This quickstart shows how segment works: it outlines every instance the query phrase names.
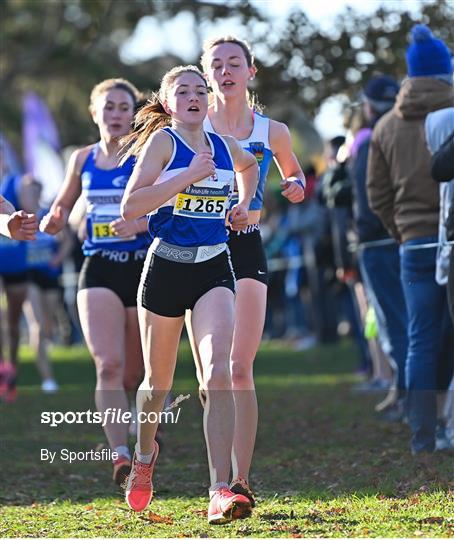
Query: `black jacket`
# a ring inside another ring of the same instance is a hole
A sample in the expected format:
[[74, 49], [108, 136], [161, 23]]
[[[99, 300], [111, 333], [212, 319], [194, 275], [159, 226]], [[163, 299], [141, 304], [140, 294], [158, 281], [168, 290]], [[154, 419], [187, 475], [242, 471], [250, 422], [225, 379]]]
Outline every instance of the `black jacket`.
[[356, 156], [352, 160], [350, 165], [353, 179], [354, 203], [353, 209], [354, 211], [355, 223], [359, 241], [364, 242], [372, 241], [390, 238], [388, 233], [377, 216], [371, 210], [368, 202], [366, 184], [368, 156], [370, 143], [370, 137], [363, 142], [359, 148]]
[[434, 155], [433, 155], [431, 163], [431, 176], [438, 182], [446, 182], [454, 179], [454, 134], [453, 132]]

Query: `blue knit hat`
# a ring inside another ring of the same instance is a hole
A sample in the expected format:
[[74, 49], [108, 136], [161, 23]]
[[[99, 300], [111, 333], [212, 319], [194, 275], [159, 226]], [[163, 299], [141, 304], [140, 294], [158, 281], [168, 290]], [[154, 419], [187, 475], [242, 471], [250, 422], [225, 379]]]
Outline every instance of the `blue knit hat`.
[[435, 38], [430, 29], [426, 25], [418, 24], [412, 28], [411, 33], [412, 42], [407, 50], [406, 57], [409, 77], [419, 77], [441, 75], [449, 75], [453, 73], [450, 50], [443, 41]]
[[385, 75], [380, 75], [371, 78], [365, 85], [362, 93], [363, 99], [369, 102], [376, 111], [381, 113], [389, 110], [393, 106], [400, 87], [396, 80], [392, 77]]

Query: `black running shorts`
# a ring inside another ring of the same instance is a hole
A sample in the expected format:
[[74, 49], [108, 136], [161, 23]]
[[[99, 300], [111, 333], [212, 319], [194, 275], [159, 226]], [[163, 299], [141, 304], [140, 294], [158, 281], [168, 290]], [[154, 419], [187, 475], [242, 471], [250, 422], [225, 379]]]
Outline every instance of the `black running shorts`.
[[120, 299], [125, 307], [137, 307], [137, 291], [146, 254], [146, 250], [139, 250], [130, 252], [124, 251], [110, 251], [104, 250], [92, 255], [86, 257], [82, 266], [79, 276], [78, 290], [93, 288], [106, 288], [113, 291]]
[[59, 282], [59, 278], [55, 276], [51, 276], [45, 272], [38, 269], [29, 269], [29, 281], [37, 286], [40, 290], [44, 291], [55, 290], [59, 290], [60, 287]]
[[138, 301], [141, 301], [143, 307], [158, 315], [169, 317], [179, 317], [185, 314], [186, 309], [192, 310], [199, 299], [210, 290], [217, 287], [225, 287], [235, 293], [235, 280], [227, 249], [218, 255], [204, 262], [188, 264], [168, 260], [149, 252], [142, 276]]
[[250, 225], [243, 231], [234, 231], [230, 230], [228, 244], [230, 250], [231, 258], [236, 280], [244, 278], [250, 278], [268, 285], [268, 271], [266, 257], [262, 243], [259, 226], [258, 225]]
[[24, 272], [0, 274], [0, 277], [5, 285], [15, 285], [26, 284], [28, 281], [28, 271], [24, 271]]

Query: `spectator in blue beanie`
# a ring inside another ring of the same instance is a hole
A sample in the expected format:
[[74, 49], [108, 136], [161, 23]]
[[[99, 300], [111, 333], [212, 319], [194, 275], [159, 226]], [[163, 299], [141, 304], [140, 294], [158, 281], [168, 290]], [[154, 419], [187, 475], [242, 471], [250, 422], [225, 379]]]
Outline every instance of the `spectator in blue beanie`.
[[439, 203], [438, 187], [430, 176], [430, 156], [424, 136], [424, 121], [429, 112], [452, 106], [454, 102], [452, 75], [451, 52], [443, 41], [434, 37], [428, 26], [417, 24], [411, 30], [411, 42], [406, 54], [408, 77], [402, 85], [393, 108], [378, 121], [372, 134], [368, 165], [367, 186], [370, 205], [388, 231], [400, 244], [401, 281], [408, 315], [408, 349], [406, 361], [407, 412], [412, 435], [411, 448], [413, 454], [434, 452], [437, 415], [436, 395], [438, 390], [446, 389], [450, 379], [450, 363], [454, 355], [448, 339], [454, 333], [449, 320], [445, 289], [435, 282], [436, 247], [421, 247], [438, 241]]

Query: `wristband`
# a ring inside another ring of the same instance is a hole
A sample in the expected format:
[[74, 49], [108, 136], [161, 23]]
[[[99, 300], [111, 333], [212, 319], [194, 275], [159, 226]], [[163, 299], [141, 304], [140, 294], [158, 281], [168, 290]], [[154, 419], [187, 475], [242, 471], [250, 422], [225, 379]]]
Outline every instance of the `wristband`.
[[297, 179], [293, 181], [305, 190], [304, 189], [306, 188], [305, 181], [299, 178], [297, 178]]

